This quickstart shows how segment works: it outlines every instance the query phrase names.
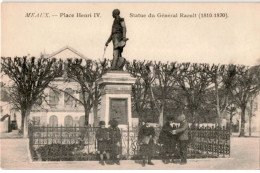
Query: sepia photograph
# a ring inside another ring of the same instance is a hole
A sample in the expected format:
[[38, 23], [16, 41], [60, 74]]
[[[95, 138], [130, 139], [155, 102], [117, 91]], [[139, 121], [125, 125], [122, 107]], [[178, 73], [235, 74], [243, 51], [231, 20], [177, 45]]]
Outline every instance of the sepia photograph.
[[215, 170], [260, 170], [260, 3], [132, 3], [85, 3], [34, 3], [2, 2], [1, 7], [1, 64], [0, 97], [0, 144], [1, 148], [0, 161], [0, 168], [4, 170]]

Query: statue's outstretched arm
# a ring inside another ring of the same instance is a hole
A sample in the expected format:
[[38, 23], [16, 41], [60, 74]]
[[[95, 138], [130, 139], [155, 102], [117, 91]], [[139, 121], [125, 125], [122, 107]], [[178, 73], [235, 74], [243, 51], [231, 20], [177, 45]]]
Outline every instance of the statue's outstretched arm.
[[109, 42], [110, 43], [112, 39], [112, 31], [105, 45], [106, 46], [108, 46]]

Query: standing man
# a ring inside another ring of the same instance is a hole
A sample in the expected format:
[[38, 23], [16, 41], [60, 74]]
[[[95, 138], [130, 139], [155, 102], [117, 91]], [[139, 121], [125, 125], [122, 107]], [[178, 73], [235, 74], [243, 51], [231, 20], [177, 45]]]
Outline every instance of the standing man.
[[180, 155], [181, 163], [182, 165], [187, 163], [187, 155], [188, 139], [189, 139], [188, 136], [188, 128], [189, 126], [187, 120], [186, 122], [186, 118], [184, 114], [183, 114], [179, 116], [178, 115], [178, 120], [180, 123], [180, 127], [175, 130], [172, 131], [172, 133], [177, 135], [178, 137], [180, 149]]
[[154, 139], [155, 135], [155, 129], [151, 126], [149, 125], [150, 121], [146, 120], [144, 125], [140, 127], [140, 129], [138, 135], [138, 139], [140, 146], [140, 153], [143, 159], [142, 166], [145, 166], [146, 162], [147, 159], [148, 161], [148, 165], [155, 165], [151, 162], [154, 149], [155, 141]]
[[129, 40], [126, 37], [126, 27], [124, 19], [124, 18], [119, 17], [120, 13], [119, 9], [115, 9], [114, 11], [113, 9], [112, 15], [114, 19], [114, 21], [112, 27], [112, 31], [110, 36], [105, 44], [105, 49], [112, 40], [113, 42], [113, 59], [112, 63], [111, 70], [123, 70], [124, 64], [125, 66], [125, 58], [122, 57], [123, 47], [124, 49], [127, 40]]
[[105, 127], [105, 123], [104, 121], [100, 121], [99, 123], [100, 127], [96, 132], [97, 146], [98, 151], [100, 155], [100, 159], [99, 163], [102, 165], [105, 165], [104, 160], [104, 155], [106, 155], [108, 165], [109, 163], [110, 165], [110, 155], [108, 151], [109, 149], [108, 143], [109, 137], [109, 132], [107, 128]]

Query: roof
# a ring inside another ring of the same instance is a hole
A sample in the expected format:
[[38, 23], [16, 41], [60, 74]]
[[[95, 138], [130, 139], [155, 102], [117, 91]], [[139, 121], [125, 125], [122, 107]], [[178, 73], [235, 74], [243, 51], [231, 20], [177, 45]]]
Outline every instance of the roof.
[[[84, 59], [88, 59], [86, 60], [90, 59], [88, 58], [84, 55], [73, 48], [69, 46], [66, 46], [56, 51], [51, 54], [47, 55], [46, 56], [45, 54], [46, 58], [51, 58], [57, 56], [55, 55], [62, 53], [60, 52], [65, 52], [63, 51], [69, 50], [77, 55], [81, 58]], [[67, 58], [71, 58], [73, 57], [69, 57]]]

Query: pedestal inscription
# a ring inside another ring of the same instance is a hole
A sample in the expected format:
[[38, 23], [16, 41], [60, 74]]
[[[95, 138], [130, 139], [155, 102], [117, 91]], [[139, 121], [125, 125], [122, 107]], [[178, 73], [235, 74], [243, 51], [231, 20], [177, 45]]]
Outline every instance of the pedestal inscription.
[[122, 126], [126, 126], [129, 124], [130, 128], [132, 126], [132, 122], [131, 101], [131, 96], [132, 86], [135, 82], [135, 78], [131, 77], [129, 73], [122, 71], [110, 71], [102, 76], [98, 83], [100, 85], [101, 91], [101, 104], [100, 111], [99, 116], [100, 114], [100, 120], [105, 121], [107, 127], [110, 120], [114, 118], [119, 122], [119, 126], [124, 127]]
[[114, 98], [110, 98], [110, 113], [109, 117], [110, 120], [115, 119], [120, 123], [118, 124], [123, 124], [127, 125], [128, 121], [126, 120], [128, 120], [127, 103], [127, 99]]

